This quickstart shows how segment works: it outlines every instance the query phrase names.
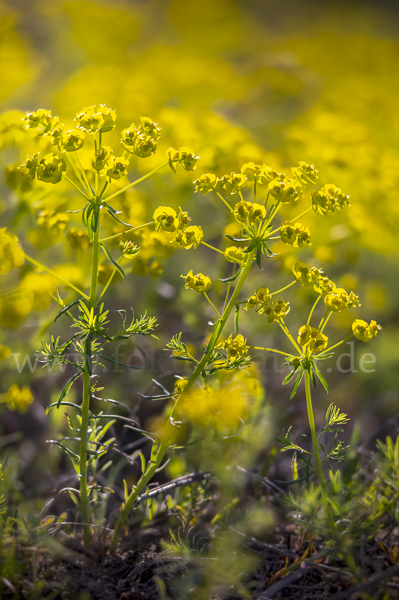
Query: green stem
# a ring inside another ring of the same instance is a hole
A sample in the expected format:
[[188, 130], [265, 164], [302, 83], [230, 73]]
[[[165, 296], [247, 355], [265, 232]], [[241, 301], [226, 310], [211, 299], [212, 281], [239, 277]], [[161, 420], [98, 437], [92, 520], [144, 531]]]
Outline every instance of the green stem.
[[295, 279], [294, 281], [282, 288], [270, 294], [270, 296], [273, 296], [278, 294], [288, 289], [296, 283], [298, 282]]
[[311, 318], [316, 307], [322, 296], [321, 293], [317, 298], [313, 305], [308, 317], [307, 324], [308, 325], [310, 324]]
[[230, 211], [231, 212], [233, 212], [233, 210], [232, 208], [227, 201], [219, 192], [215, 190], [215, 191], [219, 198], [220, 198]]
[[329, 348], [328, 348], [318, 355], [315, 355], [314, 358], [319, 358], [326, 354], [327, 354], [333, 349], [334, 349], [347, 341], [353, 337], [354, 337], [354, 333], [346, 338], [334, 345]]
[[305, 386], [306, 398], [308, 417], [310, 427], [313, 446], [314, 456], [316, 464], [316, 469], [320, 485], [322, 488], [324, 485], [324, 479], [321, 460], [320, 458], [319, 447], [316, 431], [312, 404], [310, 384], [310, 375], [308, 370], [305, 370]]
[[221, 317], [221, 316], [219, 312], [214, 305], [207, 294], [204, 291], [204, 295], [207, 300], [218, 316], [220, 319]]
[[87, 300], [89, 300], [89, 296], [88, 296], [82, 291], [67, 280], [60, 276], [51, 269], [45, 266], [31, 257], [25, 253], [25, 258], [30, 262], [42, 270], [48, 273], [56, 278], [72, 289], [76, 292], [81, 296]]
[[225, 256], [225, 253], [217, 248], [216, 248], [209, 244], [202, 241], [201, 240], [201, 244]]
[[[301, 213], [299, 215], [292, 219], [291, 220], [290, 218], [291, 222], [295, 222], [295, 221], [308, 213], [312, 210], [312, 207], [309, 208]], [[273, 230], [269, 233], [269, 236], [272, 235], [281, 229], [281, 226]]]
[[[117, 271], [116, 267], [115, 266], [108, 280], [101, 293], [96, 302], [96, 305], [99, 304], [99, 303], [106, 292], [114, 277]], [[118, 264], [120, 264], [122, 258], [121, 256], [118, 260]]]
[[169, 164], [169, 161], [166, 161], [166, 162], [160, 165], [139, 179], [131, 183], [113, 194], [107, 197], [105, 200], [107, 203], [112, 199], [121, 194], [132, 187], [143, 181], [153, 175], [153, 174]]
[[100, 240], [101, 243], [111, 240], [126, 234], [143, 228], [154, 224], [154, 222], [152, 221], [135, 227], [130, 228], [124, 231]]
[[[83, 391], [82, 404], [81, 409], [82, 417], [80, 437], [80, 472], [79, 476], [80, 480], [80, 505], [82, 518], [82, 522], [87, 524], [83, 530], [84, 543], [87, 548], [91, 548], [92, 536], [92, 532], [90, 524], [87, 468], [87, 436], [89, 424], [90, 387], [90, 375], [86, 364], [84, 370]], [[86, 339], [85, 346], [85, 354], [91, 352], [90, 343]]]
[[[173, 427], [169, 417], [165, 430], [164, 435], [154, 461], [146, 470], [142, 475], [135, 488], [128, 497], [122, 507], [114, 527], [114, 532], [111, 543], [110, 549], [111, 555], [115, 552], [121, 532], [129, 518], [129, 514], [141, 492], [147, 485], [159, 467], [169, 447], [168, 439], [173, 439]], [[230, 315], [247, 276], [251, 267], [256, 250], [253, 250], [249, 255], [236, 287], [228, 304], [221, 318], [216, 324], [208, 352], [205, 352], [201, 360], [196, 367], [185, 387], [184, 392], [176, 402], [174, 408], [175, 409], [182, 396], [189, 392], [207, 364], [220, 335]]]
[[291, 354], [277, 350], [269, 348], [264, 347], [260, 347], [248, 346], [248, 348], [258, 350], [269, 351], [271, 352], [280, 354], [286, 357], [295, 358], [295, 356]]
[[302, 352], [300, 348], [289, 331], [282, 318], [280, 318], [277, 322], [285, 334], [291, 342], [300, 355], [302, 355]]
[[[87, 461], [88, 439], [90, 399], [90, 374], [86, 359], [85, 361], [84, 372], [82, 405], [81, 409], [82, 419], [80, 433], [80, 497], [82, 518], [82, 522], [88, 524], [84, 528], [83, 534], [85, 546], [90, 548], [92, 541], [92, 531], [90, 523], [88, 487], [87, 480]], [[92, 271], [90, 293], [88, 304], [89, 309], [94, 308], [96, 301], [97, 281], [98, 273], [100, 242], [100, 214], [98, 214], [97, 227], [94, 237], [92, 249]], [[91, 355], [91, 340], [89, 335], [85, 342], [85, 356]]]
[[74, 163], [71, 157], [68, 152], [64, 152], [66, 158], [72, 168], [76, 177], [82, 186], [84, 189], [85, 187], [85, 183]]
[[86, 200], [90, 201], [90, 198], [80, 189], [78, 185], [77, 185], [67, 176], [65, 176], [65, 179], [83, 196]]
[[[332, 314], [332, 312], [331, 310], [324, 319], [324, 323], [322, 319], [322, 327], [320, 322], [319, 328], [321, 333], [322, 333], [326, 326]], [[321, 329], [320, 327], [321, 325]]]

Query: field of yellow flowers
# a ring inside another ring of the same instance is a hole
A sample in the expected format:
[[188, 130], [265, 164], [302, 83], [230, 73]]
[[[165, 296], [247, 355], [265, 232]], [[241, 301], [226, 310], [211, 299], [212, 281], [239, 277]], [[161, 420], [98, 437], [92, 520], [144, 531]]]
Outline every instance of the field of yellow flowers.
[[0, 0], [0, 374], [0, 597], [7, 599], [77, 598], [214, 599], [397, 598], [399, 503], [398, 372], [397, 368], [399, 252], [399, 119], [398, 114], [399, 12], [393, 5], [347, 4], [262, 0], [117, 0]]

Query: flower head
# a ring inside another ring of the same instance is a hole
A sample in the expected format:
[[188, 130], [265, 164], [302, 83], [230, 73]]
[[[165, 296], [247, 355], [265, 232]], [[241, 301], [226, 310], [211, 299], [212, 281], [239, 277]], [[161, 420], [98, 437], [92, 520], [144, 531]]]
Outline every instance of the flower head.
[[37, 179], [46, 183], [57, 184], [65, 177], [66, 173], [66, 163], [64, 159], [52, 153], [51, 153], [44, 156], [39, 162], [36, 173]]
[[348, 293], [342, 288], [336, 288], [333, 292], [327, 294], [324, 298], [324, 302], [326, 309], [330, 310], [334, 312], [340, 312], [345, 309], [354, 307], [361, 306], [358, 296], [352, 292]]
[[326, 348], [328, 343], [328, 337], [321, 333], [318, 329], [306, 324], [299, 329], [298, 334], [297, 340], [299, 345], [310, 350], [310, 353], [316, 353], [320, 352]]
[[33, 401], [33, 396], [30, 388], [25, 386], [21, 388], [16, 384], [12, 384], [4, 396], [4, 400], [7, 404], [7, 408], [12, 411], [17, 411], [21, 413], [25, 413]]
[[195, 192], [200, 191], [202, 195], [206, 195], [209, 191], [214, 190], [218, 182], [218, 178], [213, 173], [207, 173], [200, 176], [200, 177], [193, 181], [195, 188]]
[[109, 108], [104, 105], [96, 105], [89, 107], [85, 107], [81, 112], [76, 115], [75, 119], [78, 123], [77, 127], [87, 133], [93, 133], [100, 131], [103, 133], [108, 132], [114, 129], [116, 125], [116, 112], [112, 109]]
[[130, 165], [129, 160], [123, 157], [116, 157], [111, 154], [108, 165], [107, 175], [111, 181], [113, 179], [118, 180], [122, 180], [127, 175]]
[[298, 200], [299, 196], [302, 192], [302, 188], [300, 183], [296, 181], [290, 181], [285, 179], [274, 179], [269, 183], [268, 188], [270, 193], [276, 200], [286, 204]]
[[245, 265], [248, 258], [248, 254], [244, 252], [245, 251], [240, 248], [235, 246], [232, 246], [225, 249], [225, 257], [227, 261], [240, 264]]
[[312, 193], [312, 206], [317, 215], [324, 215], [335, 210], [339, 210], [349, 205], [349, 196], [345, 194], [336, 186], [332, 184], [326, 184], [318, 191]]
[[286, 302], [282, 299], [278, 299], [277, 301], [272, 302], [272, 304], [266, 307], [263, 312], [267, 316], [269, 324], [286, 316], [287, 316], [290, 310], [290, 303]]
[[62, 150], [69, 152], [77, 151], [79, 149], [84, 145], [85, 137], [84, 133], [78, 129], [72, 129], [62, 134], [60, 140], [60, 146]]
[[236, 335], [233, 339], [232, 333], [228, 338], [228, 339], [221, 343], [219, 346], [226, 350], [229, 359], [234, 359], [247, 356], [248, 352], [248, 348], [246, 344], [246, 339], [240, 334]]
[[293, 267], [292, 270], [293, 275], [297, 282], [298, 282], [305, 286], [311, 285], [317, 282], [322, 275], [323, 271], [315, 267], [312, 267], [302, 262], [296, 262]]
[[245, 310], [247, 310], [250, 308], [255, 308], [257, 313], [261, 314], [264, 313], [270, 302], [272, 297], [269, 292], [269, 288], [265, 287], [254, 291], [253, 295], [248, 298]]
[[284, 223], [280, 229], [280, 236], [283, 243], [292, 245], [296, 247], [303, 247], [304, 244], [310, 245], [310, 232], [308, 227], [304, 226], [299, 223], [295, 223], [288, 221]]
[[188, 249], [192, 248], [197, 248], [203, 240], [204, 236], [203, 229], [199, 226], [190, 226], [183, 230], [184, 231], [179, 231], [176, 238], [172, 241], [179, 244], [181, 248]]
[[179, 222], [176, 211], [172, 207], [160, 206], [155, 211], [153, 215], [153, 219], [155, 224], [156, 231], [162, 230], [171, 233], [175, 232], [178, 228]]
[[186, 276], [180, 275], [185, 281], [185, 288], [190, 289], [199, 293], [203, 293], [208, 291], [211, 286], [211, 282], [210, 278], [206, 276], [201, 273], [194, 275], [191, 269]]
[[92, 166], [95, 170], [100, 171], [106, 168], [108, 165], [109, 160], [113, 152], [112, 148], [108, 146], [100, 146], [95, 152], [95, 156], [92, 162]]
[[7, 232], [6, 228], [0, 228], [0, 274], [6, 274], [13, 268], [21, 266], [24, 262], [25, 256], [23, 251], [19, 245], [17, 236], [14, 235]]
[[139, 252], [140, 248], [132, 242], [130, 241], [121, 241], [119, 245], [120, 252], [122, 257], [127, 259], [131, 259], [135, 257]]
[[305, 185], [308, 184], [313, 184], [317, 182], [318, 176], [318, 170], [312, 164], [308, 164], [304, 161], [300, 161], [298, 167], [293, 167], [292, 170], [293, 175], [298, 178], [301, 183]]
[[368, 324], [364, 320], [356, 319], [352, 325], [352, 330], [355, 337], [360, 340], [366, 342], [370, 341], [372, 338], [377, 336], [378, 332], [383, 328], [379, 325], [373, 320]]
[[229, 175], [225, 175], [219, 180], [222, 184], [225, 191], [230, 194], [235, 194], [239, 192], [243, 189], [246, 184], [247, 178], [243, 173], [235, 173], [233, 172]]

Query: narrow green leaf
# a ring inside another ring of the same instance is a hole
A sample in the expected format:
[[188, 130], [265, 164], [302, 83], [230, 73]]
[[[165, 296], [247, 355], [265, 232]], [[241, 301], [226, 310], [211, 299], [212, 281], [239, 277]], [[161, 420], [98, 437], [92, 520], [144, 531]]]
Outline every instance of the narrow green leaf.
[[219, 277], [219, 281], [227, 283], [234, 281], [240, 276], [242, 271], [243, 267], [241, 267], [236, 274], [233, 275], [227, 278], [222, 279], [220, 278]]
[[104, 243], [102, 243], [100, 244], [103, 250], [107, 257], [111, 262], [122, 277], [123, 278], [125, 278], [125, 274], [123, 270], [117, 262], [115, 261], [107, 248]]
[[241, 305], [237, 304], [235, 306], [235, 316], [234, 321], [235, 329], [234, 333], [237, 334], [239, 330], [239, 314], [240, 306]]
[[285, 385], [291, 381], [297, 372], [297, 368], [296, 370], [291, 371], [285, 378], [282, 383], [282, 385]]
[[140, 451], [138, 454], [140, 458], [141, 462], [141, 465], [142, 473], [145, 473], [146, 469], [146, 461], [144, 456]]
[[75, 305], [79, 303], [79, 300], [74, 300], [76, 301], [72, 302], [61, 310], [56, 316], [54, 320], [54, 324], [58, 319], [60, 317], [68, 311]]
[[50, 410], [50, 409], [56, 406], [57, 408], [60, 406], [70, 406], [78, 409], [81, 410], [81, 406], [71, 402], [65, 401], [60, 401], [62, 402], [56, 401], [58, 402], [54, 402], [49, 405], [46, 410], [46, 413], [47, 415]]
[[71, 377], [66, 384], [63, 390], [62, 391], [57, 403], [56, 402], [57, 408], [58, 408], [69, 391], [75, 381], [78, 379], [82, 372], [82, 370], [80, 370]]
[[293, 399], [295, 395], [303, 376], [304, 370], [303, 372], [303, 368], [301, 368], [292, 390], [290, 397], [290, 399]]
[[324, 377], [319, 370], [315, 363], [313, 363], [313, 367], [317, 376], [322, 384], [328, 395], [329, 391], [328, 385]]

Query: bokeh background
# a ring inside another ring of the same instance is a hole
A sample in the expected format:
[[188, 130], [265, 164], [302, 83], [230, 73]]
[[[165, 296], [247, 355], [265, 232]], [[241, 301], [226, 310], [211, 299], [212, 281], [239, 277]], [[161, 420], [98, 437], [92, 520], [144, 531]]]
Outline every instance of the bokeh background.
[[[360, 442], [387, 433], [398, 411], [399, 371], [398, 367], [399, 221], [399, 12], [393, 3], [239, 0], [60, 1], [2, 0], [0, 6], [0, 139], [2, 169], [21, 162], [30, 150], [31, 138], [18, 126], [19, 112], [45, 107], [71, 125], [75, 113], [85, 106], [102, 103], [117, 109], [119, 131], [144, 114], [160, 124], [163, 133], [159, 153], [136, 166], [143, 174], [159, 163], [168, 147], [190, 146], [202, 157], [196, 173], [214, 172], [220, 175], [239, 169], [245, 161], [264, 162], [282, 171], [302, 160], [316, 165], [322, 183], [334, 183], [351, 196], [352, 208], [322, 219], [311, 214], [306, 221], [312, 232], [313, 246], [294, 255], [323, 267], [329, 276], [360, 295], [362, 304], [355, 317], [376, 320], [384, 326], [381, 334], [369, 347], [356, 343], [353, 367], [343, 359], [344, 374], [334, 367], [329, 375], [332, 391], [328, 398], [318, 391], [315, 413], [319, 421], [331, 400], [351, 416], [351, 427]], [[110, 373], [107, 383], [115, 395], [125, 394], [130, 402], [138, 402], [137, 391], [151, 390], [151, 376], [167, 383], [172, 367], [161, 352], [162, 345], [177, 331], [183, 331], [189, 341], [200, 344], [209, 314], [197, 296], [184, 291], [180, 274], [191, 268], [201, 271], [211, 256], [203, 251], [171, 253], [155, 239], [141, 239], [143, 260], [124, 286], [115, 286], [112, 302], [159, 316], [159, 345], [130, 349], [128, 358], [144, 356], [148, 374], [136, 377], [132, 394], [132, 374]], [[30, 252], [83, 286], [87, 272], [84, 249], [80, 254], [65, 244], [65, 231], [52, 231], [37, 222], [39, 210], [76, 208], [76, 198], [58, 191], [34, 192], [21, 190], [9, 174], [1, 178], [1, 224], [16, 232]], [[15, 381], [32, 387], [36, 400], [26, 415], [2, 411], [2, 436], [24, 435], [17, 457], [31, 486], [51, 485], [56, 464], [49, 465], [44, 443], [52, 428], [61, 428], [63, 416], [45, 417], [45, 406], [55, 398], [67, 375], [16, 369], [15, 357], [6, 355], [0, 364], [2, 393]], [[2, 328], [0, 342], [22, 356], [33, 354], [57, 309], [49, 303], [47, 291], [34, 288], [23, 269], [1, 282], [0, 317]], [[191, 173], [167, 173], [122, 200], [130, 223], [145, 222], [159, 203], [188, 209], [196, 224], [202, 224], [208, 240], [218, 241], [225, 225], [224, 209], [209, 197], [194, 196]], [[281, 389], [281, 364], [260, 360], [259, 371], [267, 392], [269, 432], [265, 431], [265, 447], [271, 444], [275, 429], [294, 424], [298, 434], [307, 426], [302, 394], [289, 403], [287, 389]], [[254, 276], [254, 288], [266, 284], [276, 290], [290, 280], [293, 252], [276, 245], [280, 257]], [[280, 344], [278, 332], [246, 315], [242, 320], [245, 335], [261, 345]], [[306, 291], [291, 293], [293, 330], [302, 323], [310, 301]], [[344, 337], [355, 315], [340, 314], [332, 330], [332, 337]], [[376, 357], [375, 370], [367, 374], [358, 367], [363, 352], [372, 352]], [[222, 263], [209, 266], [216, 278]], [[7, 437], [4, 445], [18, 439]]]

